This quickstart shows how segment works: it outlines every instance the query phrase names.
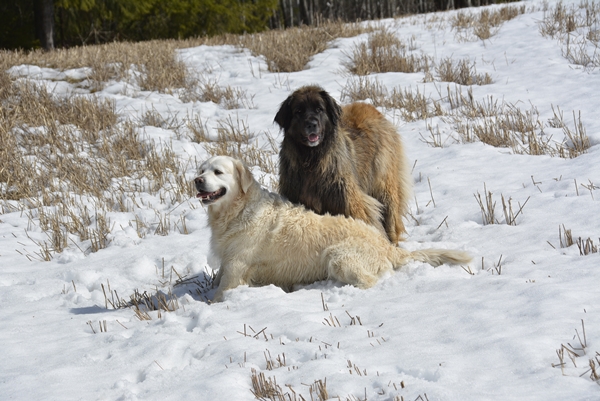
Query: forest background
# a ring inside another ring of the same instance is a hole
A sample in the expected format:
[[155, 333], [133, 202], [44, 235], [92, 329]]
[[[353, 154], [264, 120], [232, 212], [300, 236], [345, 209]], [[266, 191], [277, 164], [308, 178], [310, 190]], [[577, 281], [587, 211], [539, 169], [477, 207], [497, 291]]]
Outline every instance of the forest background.
[[23, 49], [67, 47], [121, 41], [136, 41], [158, 39], [182, 39], [200, 36], [210, 36], [227, 33], [240, 34], [305, 25], [317, 25], [324, 21], [338, 20], [349, 22], [394, 17], [402, 15], [482, 5], [506, 1], [490, 0], [167, 0], [15, 0], [0, 2], [0, 49]]

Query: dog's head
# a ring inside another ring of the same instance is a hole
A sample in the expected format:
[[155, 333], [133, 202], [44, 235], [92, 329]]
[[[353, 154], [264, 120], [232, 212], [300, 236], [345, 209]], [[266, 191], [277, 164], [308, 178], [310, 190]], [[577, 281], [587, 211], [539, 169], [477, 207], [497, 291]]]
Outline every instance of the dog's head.
[[196, 196], [205, 205], [211, 205], [219, 203], [228, 204], [240, 195], [246, 193], [254, 181], [252, 174], [244, 165], [241, 161], [227, 156], [216, 156], [209, 159], [202, 164], [199, 170], [199, 176], [195, 178], [194, 182], [198, 193]]
[[341, 108], [329, 94], [319, 86], [305, 86], [292, 93], [282, 104], [274, 120], [284, 131], [285, 135], [289, 137], [298, 143], [310, 147], [316, 147], [330, 138], [326, 137], [333, 134], [338, 123], [341, 113]]

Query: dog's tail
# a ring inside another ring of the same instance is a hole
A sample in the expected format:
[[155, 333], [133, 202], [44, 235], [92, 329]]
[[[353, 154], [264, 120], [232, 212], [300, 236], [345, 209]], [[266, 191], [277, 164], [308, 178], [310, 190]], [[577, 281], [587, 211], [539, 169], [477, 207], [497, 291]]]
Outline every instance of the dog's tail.
[[397, 247], [395, 247], [394, 257], [396, 256], [392, 262], [395, 268], [399, 268], [411, 260], [421, 261], [422, 262], [427, 263], [435, 267], [445, 264], [464, 264], [469, 263], [473, 258], [466, 252], [454, 250], [440, 249], [426, 249], [414, 251], [411, 252]]

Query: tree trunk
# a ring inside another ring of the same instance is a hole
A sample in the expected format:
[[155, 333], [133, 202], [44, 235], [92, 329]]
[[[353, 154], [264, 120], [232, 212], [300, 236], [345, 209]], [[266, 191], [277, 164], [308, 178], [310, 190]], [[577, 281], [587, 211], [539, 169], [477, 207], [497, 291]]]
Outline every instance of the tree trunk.
[[36, 36], [40, 41], [42, 48], [46, 50], [50, 50], [54, 49], [54, 11], [53, 0], [34, 0], [34, 16]]
[[312, 15], [307, 4], [306, 0], [299, 0], [300, 21], [299, 25], [306, 25], [311, 26], [312, 24]]
[[284, 23], [284, 27], [287, 28], [291, 27], [293, 24], [293, 19], [291, 16], [291, 1], [289, 4], [287, 0], [280, 0], [280, 5], [282, 12]]

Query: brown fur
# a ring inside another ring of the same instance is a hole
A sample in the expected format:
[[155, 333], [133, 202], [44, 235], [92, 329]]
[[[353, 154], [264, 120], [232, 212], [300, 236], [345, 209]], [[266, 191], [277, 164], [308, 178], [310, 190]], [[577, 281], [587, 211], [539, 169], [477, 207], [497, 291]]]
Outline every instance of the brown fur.
[[392, 123], [372, 106], [364, 103], [354, 103], [341, 108], [326, 91], [317, 86], [305, 86], [292, 93], [282, 104], [274, 120], [285, 131], [280, 153], [280, 193], [294, 203], [301, 203], [320, 214], [327, 213], [360, 219], [385, 232], [392, 243], [398, 242], [406, 231], [402, 219], [406, 215], [412, 184], [407, 161], [399, 135]]

